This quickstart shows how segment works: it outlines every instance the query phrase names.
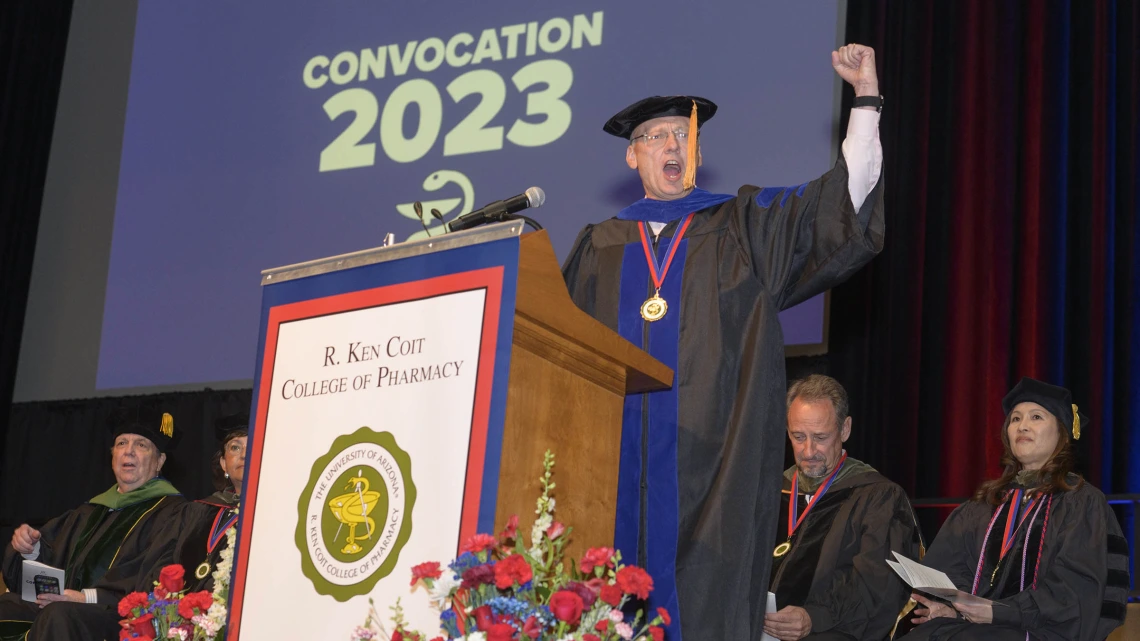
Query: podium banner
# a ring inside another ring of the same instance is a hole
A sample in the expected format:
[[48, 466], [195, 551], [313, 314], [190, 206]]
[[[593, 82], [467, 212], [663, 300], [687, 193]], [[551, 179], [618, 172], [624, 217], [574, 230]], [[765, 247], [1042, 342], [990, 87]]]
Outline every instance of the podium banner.
[[424, 590], [408, 591], [411, 566], [429, 560], [448, 562], [468, 536], [493, 529], [507, 389], [519, 253], [518, 224], [343, 257], [265, 275], [254, 403], [230, 608], [228, 639], [343, 638], [365, 619], [370, 596], [382, 613], [399, 598], [409, 623], [420, 630], [439, 628]]

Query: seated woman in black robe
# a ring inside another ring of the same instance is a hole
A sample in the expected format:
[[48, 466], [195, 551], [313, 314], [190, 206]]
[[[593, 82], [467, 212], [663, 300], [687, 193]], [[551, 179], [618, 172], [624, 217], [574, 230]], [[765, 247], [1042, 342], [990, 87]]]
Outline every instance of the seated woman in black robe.
[[227, 546], [226, 531], [237, 522], [237, 512], [243, 480], [249, 417], [243, 414], [219, 418], [215, 423], [215, 429], [221, 448], [213, 458], [214, 484], [218, 491], [205, 498], [183, 504], [164, 527], [166, 545], [153, 548], [148, 558], [150, 581], [157, 580], [162, 568], [170, 564], [181, 564], [185, 571], [185, 584], [189, 592], [214, 589], [213, 574], [218, 564], [221, 553]]
[[1007, 417], [1001, 435], [1004, 451], [1002, 477], [982, 484], [973, 500], [957, 508], [943, 525], [923, 561], [925, 565], [944, 571], [959, 589], [990, 601], [982, 605], [948, 605], [916, 593], [915, 628], [903, 639], [951, 639], [1100, 641], [1123, 622], [1128, 584], [1128, 548], [1117, 521], [1103, 494], [1072, 472], [1072, 439], [1077, 439], [1087, 420], [1071, 402], [1070, 391], [1025, 377], [1002, 401]]

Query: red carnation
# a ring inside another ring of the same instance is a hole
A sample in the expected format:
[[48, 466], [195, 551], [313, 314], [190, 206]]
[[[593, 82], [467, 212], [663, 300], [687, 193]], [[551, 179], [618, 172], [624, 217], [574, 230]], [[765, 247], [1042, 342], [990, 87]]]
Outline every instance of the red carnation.
[[168, 593], [176, 593], [181, 591], [184, 586], [184, 569], [181, 565], [173, 564], [162, 568], [159, 577], [159, 583], [164, 590]]
[[658, 607], [657, 610], [658, 615], [662, 618], [663, 624], [667, 626], [671, 624], [671, 618], [668, 611], [662, 607]]
[[662, 628], [655, 626], [650, 626], [649, 631], [654, 641], [663, 641], [664, 637], [664, 631]]
[[212, 594], [206, 590], [185, 595], [179, 602], [178, 607], [178, 614], [188, 621], [196, 614], [194, 609], [198, 610], [197, 614], [203, 614], [207, 612], [213, 603]]
[[583, 634], [582, 641], [601, 641], [599, 637], [591, 633]]
[[497, 541], [494, 536], [486, 534], [475, 534], [465, 542], [461, 548], [461, 552], [466, 552], [479, 553], [497, 546]]
[[153, 639], [155, 632], [153, 621], [155, 615], [148, 613], [127, 622], [130, 628], [131, 634], [147, 639]]
[[434, 580], [440, 578], [442, 574], [441, 567], [439, 562], [426, 562], [412, 567], [412, 578], [411, 585], [414, 586], [420, 579], [430, 579]]
[[593, 572], [594, 568], [600, 566], [613, 567], [613, 562], [612, 558], [616, 555], [614, 549], [606, 547], [592, 548], [587, 550], [580, 563], [580, 569], [583, 574], [589, 574]]
[[515, 554], [507, 557], [495, 565], [494, 570], [495, 584], [498, 589], [507, 589], [516, 583], [521, 585], [533, 579], [533, 570], [522, 555]]
[[577, 594], [571, 591], [565, 590], [560, 590], [552, 595], [548, 604], [551, 611], [558, 620], [565, 622], [571, 625], [576, 625], [579, 621], [585, 606], [581, 597]]
[[566, 585], [566, 589], [571, 591], [578, 595], [583, 601], [585, 607], [590, 609], [596, 601], [599, 595], [589, 586], [580, 582], [571, 582]]
[[487, 565], [477, 565], [465, 570], [461, 576], [461, 588], [470, 589], [483, 585], [490, 584], [495, 581], [495, 572], [494, 567]]
[[607, 630], [610, 624], [609, 618], [604, 618], [595, 623], [595, 630], [604, 634]]
[[148, 601], [148, 597], [146, 593], [140, 592], [131, 592], [121, 599], [118, 605], [118, 612], [121, 617], [130, 617], [133, 609], [138, 608], [145, 607]]
[[506, 527], [500, 535], [500, 539], [504, 540], [510, 540], [516, 538], [519, 519], [518, 515], [512, 515], [508, 520]]
[[643, 600], [647, 598], [649, 593], [653, 588], [653, 581], [649, 574], [644, 570], [635, 566], [626, 566], [619, 570], [616, 575], [616, 582], [619, 588], [625, 593], [630, 595], [634, 595]]
[[486, 641], [512, 641], [515, 636], [515, 628], [511, 625], [507, 623], [495, 623], [486, 632]]
[[485, 632], [494, 624], [492, 612], [490, 606], [482, 605], [471, 612], [471, 615], [475, 618], [477, 630]]
[[621, 589], [615, 585], [604, 585], [600, 591], [600, 598], [610, 606], [615, 608], [619, 606], [622, 599], [623, 594]]
[[543, 630], [543, 627], [536, 617], [532, 616], [527, 619], [523, 626], [522, 631], [528, 638], [537, 639], [541, 634]]
[[396, 629], [398, 630], [393, 631], [392, 635], [390, 637], [390, 641], [403, 641], [404, 637], [400, 630]]
[[552, 540], [557, 538], [564, 533], [565, 527], [562, 523], [555, 521], [551, 526], [547, 528], [546, 533], [548, 537]]

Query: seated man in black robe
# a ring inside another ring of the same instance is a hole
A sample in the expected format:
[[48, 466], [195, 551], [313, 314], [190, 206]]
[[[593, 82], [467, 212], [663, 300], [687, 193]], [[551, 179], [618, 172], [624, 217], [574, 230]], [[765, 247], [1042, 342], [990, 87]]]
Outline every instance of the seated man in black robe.
[[[158, 475], [175, 440], [173, 418], [154, 406], [144, 406], [136, 410], [115, 412], [110, 421], [114, 436], [111, 455], [116, 484], [87, 502], [53, 519], [37, 529], [25, 524], [16, 529], [3, 557], [3, 579], [14, 591], [0, 596], [0, 639], [19, 638], [50, 640], [118, 638], [117, 602], [128, 592], [136, 589], [144, 555], [159, 527], [171, 510], [185, 501], [173, 485]], [[21, 600], [22, 567], [25, 558], [65, 570], [63, 594], [40, 594], [35, 603]]]
[[803, 639], [878, 640], [887, 639], [910, 592], [884, 561], [894, 552], [919, 560], [922, 540], [909, 501], [901, 488], [864, 463], [848, 456], [842, 446], [850, 434], [852, 420], [848, 414], [848, 397], [843, 387], [829, 376], [813, 375], [793, 383], [787, 394], [788, 433], [797, 463], [786, 471], [770, 587], [776, 596], [778, 612], [765, 616], [764, 631], [782, 641]]

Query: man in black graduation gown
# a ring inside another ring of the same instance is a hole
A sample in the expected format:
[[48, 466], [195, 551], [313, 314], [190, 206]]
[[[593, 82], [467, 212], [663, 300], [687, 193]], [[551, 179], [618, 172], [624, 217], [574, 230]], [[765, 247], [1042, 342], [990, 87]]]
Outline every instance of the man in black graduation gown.
[[895, 552], [915, 560], [920, 559], [921, 539], [909, 500], [901, 488], [864, 463], [848, 456], [842, 446], [852, 430], [847, 394], [838, 381], [820, 374], [794, 382], [787, 394], [788, 434], [797, 464], [784, 472], [784, 483], [770, 589], [775, 594], [778, 611], [765, 617], [765, 631], [782, 641], [808, 640], [886, 640], [909, 596], [909, 587], [884, 563]]
[[627, 397], [624, 413], [615, 543], [627, 561], [647, 567], [656, 582], [649, 604], [669, 609], [668, 639], [712, 639], [760, 639], [779, 501], [785, 390], [784, 347], [777, 313], [844, 281], [882, 249], [884, 229], [878, 117], [879, 97], [872, 50], [852, 44], [832, 54], [833, 67], [858, 94], [842, 152], [833, 169], [811, 183], [785, 188], [742, 187], [736, 195], [712, 194], [692, 185], [701, 152], [696, 140], [698, 127], [714, 115], [717, 106], [702, 98], [677, 96], [642, 100], [612, 117], [603, 130], [628, 141], [626, 164], [638, 171], [647, 195], [612, 219], [584, 228], [562, 270], [574, 303], [676, 371], [671, 390]]
[[[145, 405], [136, 410], [115, 412], [110, 421], [114, 436], [111, 454], [116, 484], [86, 503], [53, 519], [37, 529], [24, 524], [17, 529], [3, 555], [3, 578], [13, 591], [0, 596], [0, 639], [19, 638], [50, 640], [118, 638], [117, 602], [128, 592], [136, 589], [143, 559], [156, 531], [171, 510], [185, 501], [176, 489], [159, 475], [169, 449], [175, 441], [173, 418], [153, 405]], [[34, 604], [21, 600], [22, 563], [26, 558], [65, 570], [65, 586], [62, 594], [41, 594]]]

